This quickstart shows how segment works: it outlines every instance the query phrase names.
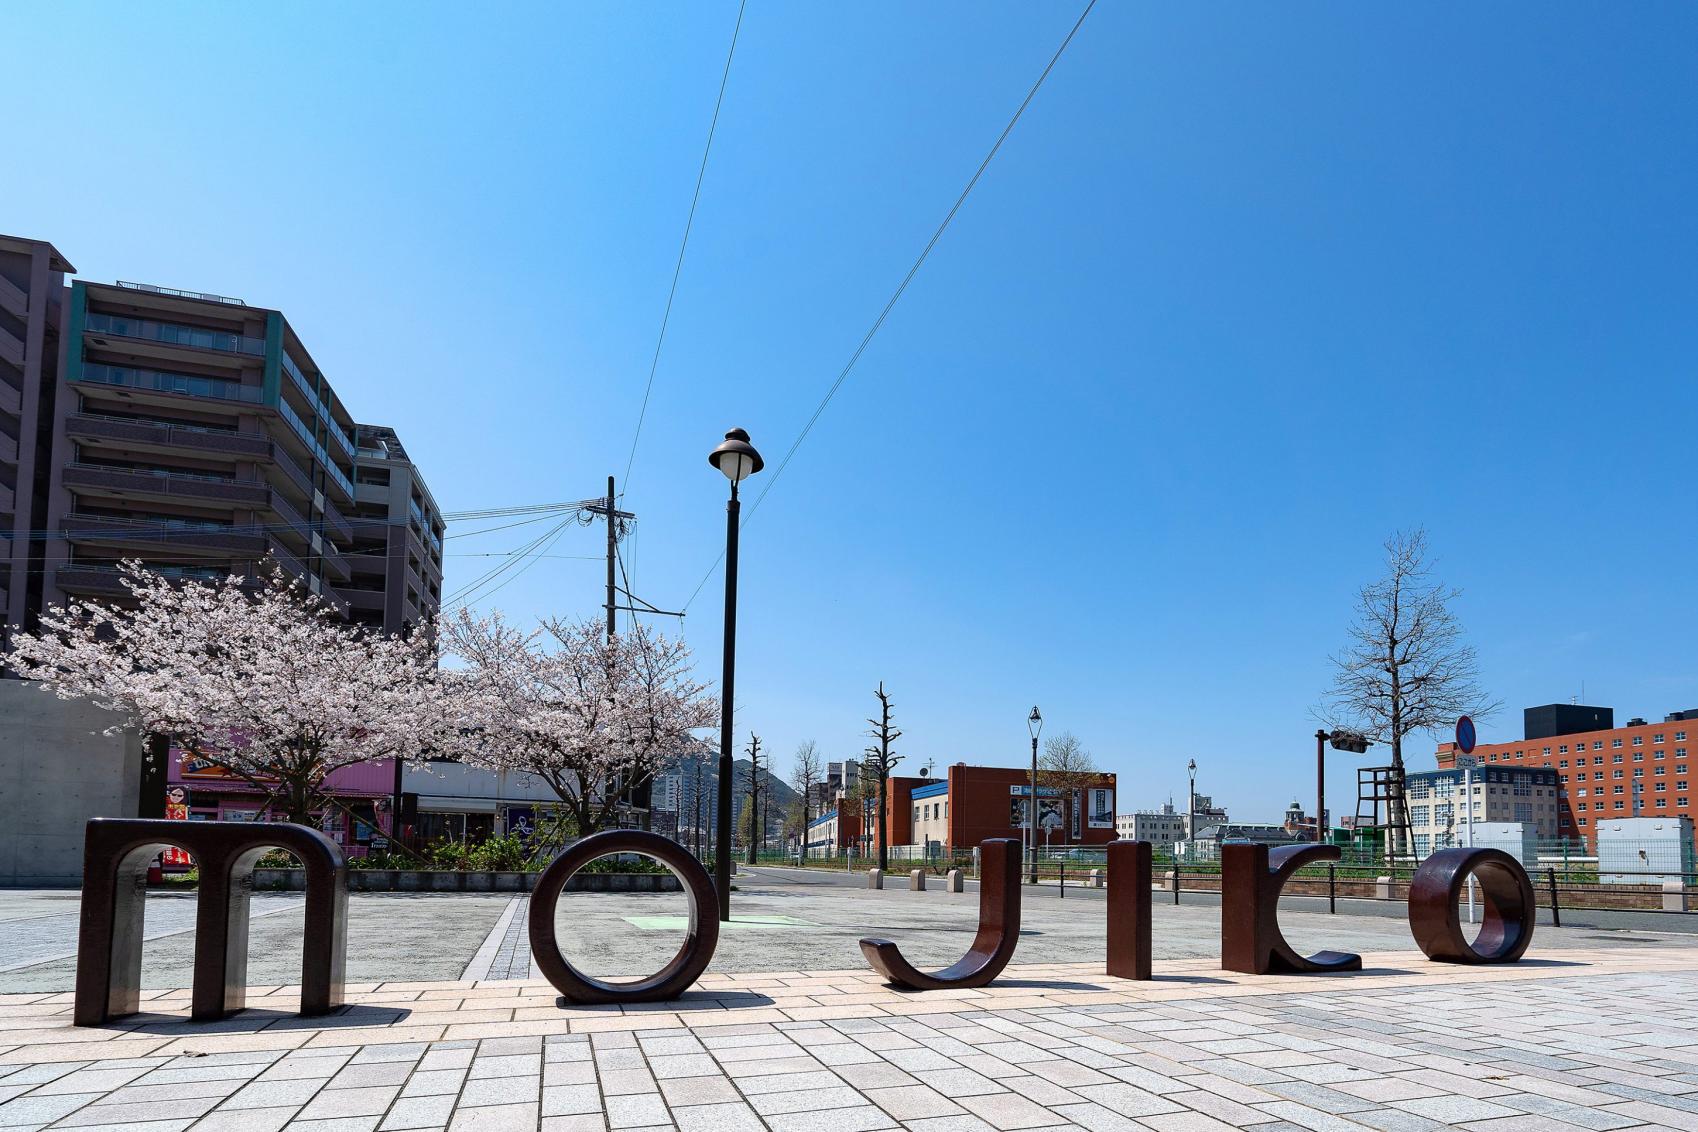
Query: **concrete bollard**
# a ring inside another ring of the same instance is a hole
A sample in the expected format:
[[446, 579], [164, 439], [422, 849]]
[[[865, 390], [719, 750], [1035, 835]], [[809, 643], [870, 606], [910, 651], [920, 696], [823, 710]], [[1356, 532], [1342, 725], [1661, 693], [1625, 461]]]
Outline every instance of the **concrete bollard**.
[[956, 868], [948, 871], [946, 878], [946, 891], [953, 893], [964, 893], [964, 882], [962, 869]]
[[909, 891], [924, 891], [926, 887], [926, 877], [925, 870], [921, 869], [912, 869], [909, 874]]
[[1152, 885], [1153, 888], [1160, 888], [1165, 890], [1173, 888], [1176, 877], [1176, 871], [1171, 869], [1162, 873], [1161, 883], [1158, 885]]
[[883, 871], [877, 868], [870, 868], [867, 874], [867, 887], [870, 889], [883, 889]]
[[1090, 869], [1088, 875], [1086, 885], [1087, 888], [1100, 889], [1105, 888], [1105, 880], [1102, 869]]
[[1666, 912], [1684, 912], [1688, 910], [1688, 900], [1684, 880], [1669, 880], [1662, 883], [1662, 910]]
[[1394, 899], [1393, 888], [1393, 878], [1388, 875], [1376, 877], [1375, 882], [1374, 898], [1380, 900], [1390, 900]]

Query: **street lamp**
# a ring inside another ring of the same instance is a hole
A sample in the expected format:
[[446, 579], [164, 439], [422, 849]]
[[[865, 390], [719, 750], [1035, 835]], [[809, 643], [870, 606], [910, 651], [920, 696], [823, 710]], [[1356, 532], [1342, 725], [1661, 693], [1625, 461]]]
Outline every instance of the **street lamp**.
[[1037, 873], [1037, 842], [1036, 838], [1037, 824], [1038, 793], [1037, 780], [1038, 740], [1043, 721], [1039, 708], [1035, 704], [1027, 720], [1031, 739], [1031, 775], [1028, 814], [1028, 843], [1030, 852], [1029, 883], [1034, 885], [1038, 884]]
[[1325, 744], [1330, 742], [1333, 749], [1356, 754], [1364, 754], [1372, 743], [1368, 738], [1360, 733], [1337, 728], [1330, 732], [1318, 728], [1315, 734], [1317, 758], [1317, 787], [1316, 832], [1314, 840], [1318, 843], [1325, 841], [1323, 819], [1325, 811], [1324, 800], [1325, 787], [1324, 778], [1324, 758]]
[[1195, 778], [1197, 765], [1193, 757], [1188, 762], [1187, 767], [1189, 784], [1188, 789], [1188, 817], [1186, 831], [1186, 838], [1191, 847], [1192, 856], [1194, 855], [1196, 835], [1195, 824]]
[[733, 764], [732, 744], [738, 547], [740, 508], [738, 489], [741, 480], [760, 471], [765, 464], [743, 429], [735, 428], [725, 433], [725, 440], [709, 454], [708, 461], [730, 480], [730, 495], [727, 508], [727, 540], [725, 560], [725, 607], [723, 627], [722, 712], [717, 787], [715, 877], [719, 906], [719, 918], [723, 923], [730, 920], [732, 788]]

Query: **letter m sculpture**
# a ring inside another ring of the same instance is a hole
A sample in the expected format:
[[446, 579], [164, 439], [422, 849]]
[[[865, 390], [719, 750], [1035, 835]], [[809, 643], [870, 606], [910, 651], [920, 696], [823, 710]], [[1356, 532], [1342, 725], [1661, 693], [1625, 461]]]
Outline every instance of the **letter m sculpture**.
[[346, 865], [337, 843], [316, 830], [294, 824], [96, 818], [87, 823], [73, 1023], [93, 1027], [139, 1010], [146, 871], [156, 852], [173, 845], [193, 855], [199, 868], [191, 1015], [196, 1020], [215, 1020], [244, 1007], [248, 944], [249, 900], [253, 867], [270, 848], [285, 848], [304, 863], [306, 875], [305, 933], [300, 1012], [305, 1015], [327, 1013], [343, 1003], [347, 884]]

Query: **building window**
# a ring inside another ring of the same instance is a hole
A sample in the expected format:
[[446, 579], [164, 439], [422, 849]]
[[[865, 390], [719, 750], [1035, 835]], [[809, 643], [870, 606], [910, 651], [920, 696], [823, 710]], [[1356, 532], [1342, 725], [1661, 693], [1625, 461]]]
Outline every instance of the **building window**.
[[1559, 753], [1564, 753], [1568, 752], [1569, 748], [1567, 744], [1560, 744], [1558, 748]]
[[1678, 797], [1676, 800], [1676, 805], [1682, 808], [1686, 808], [1688, 805], [1688, 799], [1684, 797]]
[[1612, 748], [1619, 748], [1623, 746], [1622, 739], [1618, 737], [1611, 740], [1611, 744]]
[[1576, 803], [1575, 808], [1579, 811], [1586, 811], [1590, 803], [1583, 801]]
[[1596, 766], [1604, 764], [1604, 757], [1600, 755], [1598, 756], [1594, 756], [1592, 760], [1592, 765]]
[[1632, 739], [1632, 745], [1636, 747], [1643, 745], [1643, 736], [1634, 736]]
[[1604, 745], [1602, 740], [1597, 740], [1592, 743], [1592, 750], [1602, 750]]
[[1624, 792], [1624, 786], [1619, 784], [1612, 787], [1612, 794], [1620, 794]]
[[1613, 808], [1616, 810], [1621, 810], [1625, 809], [1625, 803], [1620, 800], [1616, 800], [1613, 804]]
[[1618, 779], [1623, 777], [1623, 769], [1616, 769], [1611, 772], [1612, 778]]
[[1428, 854], [1431, 850], [1432, 839], [1430, 835], [1424, 834], [1416, 834], [1414, 837], [1414, 845], [1417, 856], [1423, 856]]
[[1576, 796], [1582, 798], [1587, 797], [1589, 792], [1587, 788], [1581, 787], [1576, 792]]
[[1653, 744], [1662, 744], [1665, 740], [1664, 734], [1653, 734]]
[[1633, 753], [1633, 761], [1637, 763], [1643, 762], [1644, 754], [1642, 751], [1637, 751]]
[[1616, 754], [1611, 756], [1611, 763], [1618, 764], [1623, 762], [1623, 755], [1619, 754]]
[[1678, 758], [1683, 758], [1687, 756], [1687, 750], [1683, 747], [1677, 747], [1675, 750], [1675, 756]]
[[1681, 780], [1676, 782], [1676, 791], [1684, 791], [1688, 789], [1688, 784], [1686, 780]]
[[1569, 767], [1569, 763], [1567, 759], [1561, 759], [1558, 764], [1560, 768], [1565, 769]]
[[1683, 730], [1674, 732], [1674, 738], [1676, 742], [1684, 742], [1687, 737], [1687, 733]]
[[1547, 757], [1551, 755], [1552, 751], [1551, 747], [1547, 746], [1543, 748], [1542, 754]]
[[1667, 773], [1667, 766], [1655, 766], [1652, 773], [1656, 776], [1661, 776]]
[[1655, 805], [1659, 807], [1666, 807], [1668, 803], [1667, 797], [1660, 797], [1655, 799]]
[[1454, 821], [1452, 803], [1446, 802], [1434, 805], [1434, 824], [1441, 826], [1449, 826]]
[[1430, 814], [1429, 806], [1411, 806], [1410, 815], [1412, 824], [1425, 826], [1429, 824]]
[[1654, 792], [1664, 792], [1667, 788], [1667, 782], [1658, 782], [1654, 784]]

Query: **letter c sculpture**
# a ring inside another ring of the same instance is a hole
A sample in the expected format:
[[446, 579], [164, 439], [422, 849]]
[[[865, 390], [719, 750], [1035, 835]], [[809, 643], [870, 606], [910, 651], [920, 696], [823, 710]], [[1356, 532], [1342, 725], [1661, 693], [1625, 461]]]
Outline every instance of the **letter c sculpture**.
[[[680, 997], [703, 973], [716, 951], [719, 929], [716, 895], [711, 878], [703, 865], [679, 843], [645, 830], [608, 830], [580, 840], [555, 859], [538, 878], [530, 902], [528, 934], [536, 966], [570, 1004], [601, 1005], [670, 1000]], [[613, 853], [639, 853], [653, 858], [670, 870], [681, 882], [689, 904], [688, 936], [672, 960], [657, 973], [631, 983], [609, 983], [581, 973], [563, 957], [555, 932], [555, 914], [559, 897], [573, 875], [592, 860]]]
[[897, 945], [889, 940], [863, 938], [859, 944], [870, 966], [894, 985], [915, 990], [981, 987], [991, 982], [1006, 967], [1016, 949], [1020, 927], [1020, 842], [1014, 839], [992, 839], [981, 842], [980, 915], [978, 929], [970, 949], [960, 961], [934, 974], [921, 973], [903, 958]]
[[1278, 900], [1287, 881], [1299, 868], [1316, 861], [1336, 861], [1342, 856], [1338, 845], [1310, 844], [1273, 848], [1260, 844], [1229, 844], [1222, 846], [1222, 969], [1251, 974], [1319, 973], [1361, 970], [1361, 956], [1351, 953], [1322, 951], [1310, 956], [1299, 956], [1284, 938], [1278, 922]]

